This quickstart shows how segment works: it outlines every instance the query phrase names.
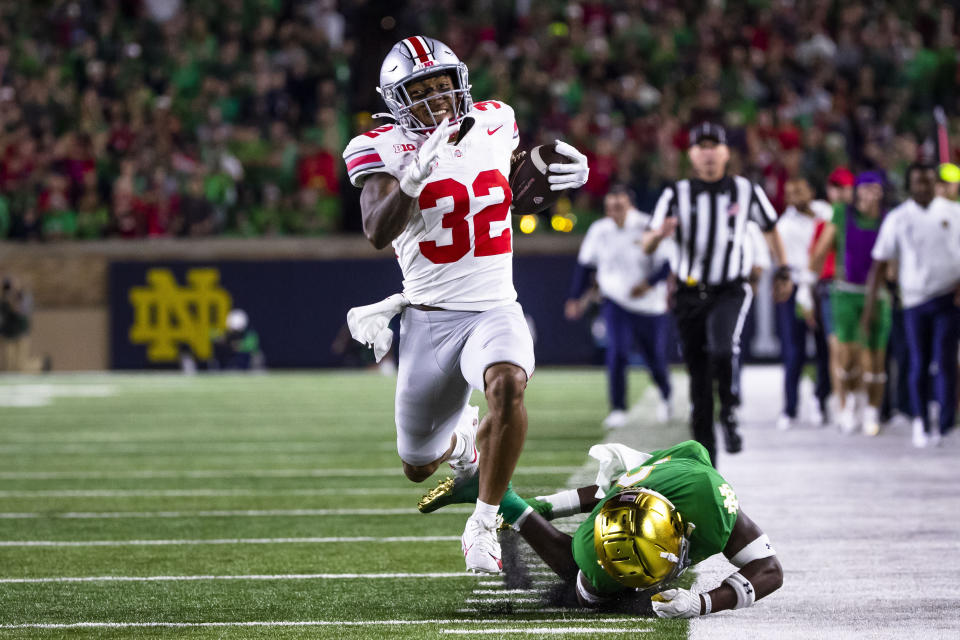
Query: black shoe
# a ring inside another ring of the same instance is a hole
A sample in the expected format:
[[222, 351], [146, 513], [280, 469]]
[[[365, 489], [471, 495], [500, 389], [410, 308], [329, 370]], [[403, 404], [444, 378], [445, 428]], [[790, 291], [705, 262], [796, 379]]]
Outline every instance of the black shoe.
[[738, 431], [738, 424], [736, 416], [732, 413], [722, 415], [720, 420], [725, 442], [725, 449], [727, 453], [735, 454], [742, 450], [742, 438]]

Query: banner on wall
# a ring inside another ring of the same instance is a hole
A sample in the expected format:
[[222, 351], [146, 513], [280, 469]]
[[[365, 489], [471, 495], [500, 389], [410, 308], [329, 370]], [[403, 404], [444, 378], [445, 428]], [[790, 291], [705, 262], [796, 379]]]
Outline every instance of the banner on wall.
[[[372, 303], [401, 290], [401, 275], [395, 259], [354, 260], [232, 261], [194, 262], [114, 262], [109, 267], [110, 358], [112, 369], [177, 368], [181, 351], [187, 350], [201, 363], [211, 356], [211, 333], [223, 327], [227, 313], [235, 307], [245, 310], [251, 327], [257, 331], [268, 368], [331, 367], [369, 363], [367, 351], [348, 337], [345, 315], [350, 307]], [[564, 319], [563, 308], [575, 262], [575, 255], [514, 257], [514, 280], [520, 302], [535, 334], [535, 350], [538, 365], [571, 365], [603, 363], [602, 327], [588, 318], [573, 323]], [[750, 314], [743, 335], [744, 359], [767, 355], [753, 348], [754, 321]], [[758, 339], [772, 332], [772, 321], [760, 312], [756, 332]], [[671, 331], [668, 352], [675, 362], [679, 353]]]

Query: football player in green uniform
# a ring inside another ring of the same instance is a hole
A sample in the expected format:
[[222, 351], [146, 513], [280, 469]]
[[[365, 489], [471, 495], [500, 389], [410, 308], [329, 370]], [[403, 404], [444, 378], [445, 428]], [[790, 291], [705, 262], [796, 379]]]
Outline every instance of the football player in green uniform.
[[[509, 488], [501, 504], [501, 514], [555, 573], [574, 585], [581, 605], [597, 608], [631, 590], [651, 592], [653, 610], [659, 617], [690, 618], [728, 609], [745, 608], [782, 586], [782, 569], [767, 535], [741, 510], [734, 490], [711, 464], [705, 447], [692, 440], [647, 455], [619, 444], [595, 445], [589, 453], [601, 463], [596, 485], [525, 500]], [[683, 588], [669, 588], [671, 582], [690, 566], [720, 552], [738, 569], [713, 590], [697, 593]], [[469, 500], [473, 489], [448, 482], [427, 494], [420, 502], [420, 511], [429, 512], [447, 504]], [[585, 512], [591, 513], [572, 537], [553, 526], [548, 520]]]

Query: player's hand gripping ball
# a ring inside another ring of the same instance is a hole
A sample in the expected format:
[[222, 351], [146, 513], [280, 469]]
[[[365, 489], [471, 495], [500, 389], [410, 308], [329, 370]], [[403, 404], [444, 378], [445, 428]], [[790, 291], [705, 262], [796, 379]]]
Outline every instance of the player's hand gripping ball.
[[[515, 163], [510, 179], [510, 184], [513, 195], [513, 213], [518, 214], [535, 214], [553, 205], [558, 199], [562, 190], [577, 187], [585, 183], [588, 170], [586, 166], [586, 158], [571, 146], [561, 141], [535, 147], [528, 152], [522, 152]], [[570, 154], [575, 154], [582, 159], [582, 167], [579, 160]]]

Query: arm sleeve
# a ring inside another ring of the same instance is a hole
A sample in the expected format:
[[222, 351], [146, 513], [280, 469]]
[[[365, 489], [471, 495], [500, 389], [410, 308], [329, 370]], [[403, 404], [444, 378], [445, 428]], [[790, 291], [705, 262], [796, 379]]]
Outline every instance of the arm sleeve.
[[647, 278], [647, 282], [651, 287], [666, 279], [670, 272], [670, 265], [668, 261], [664, 261], [661, 265], [660, 268], [655, 271]]
[[666, 187], [661, 195], [654, 209], [649, 225], [650, 229], [656, 229], [660, 227], [666, 218], [674, 215], [673, 209], [674, 191], [674, 187]]
[[568, 297], [570, 299], [579, 298], [590, 285], [593, 277], [596, 272], [596, 269], [578, 262], [575, 269]]
[[874, 260], [883, 261], [893, 260], [898, 258], [898, 249], [896, 227], [897, 216], [888, 216], [882, 223], [876, 240], [871, 252], [871, 256]]
[[754, 184], [750, 187], [753, 189], [749, 214], [751, 219], [757, 223], [763, 231], [769, 231], [774, 227], [778, 219], [776, 211], [763, 190], [759, 185]]

